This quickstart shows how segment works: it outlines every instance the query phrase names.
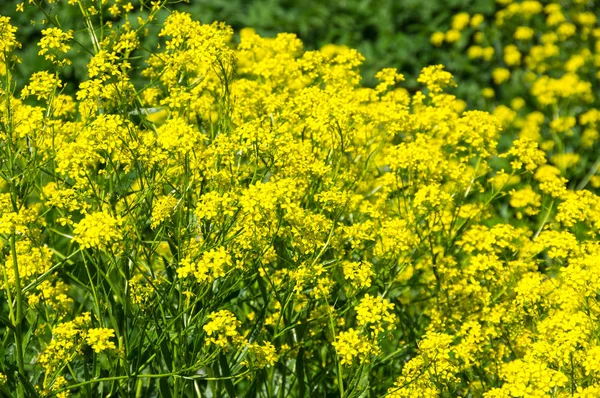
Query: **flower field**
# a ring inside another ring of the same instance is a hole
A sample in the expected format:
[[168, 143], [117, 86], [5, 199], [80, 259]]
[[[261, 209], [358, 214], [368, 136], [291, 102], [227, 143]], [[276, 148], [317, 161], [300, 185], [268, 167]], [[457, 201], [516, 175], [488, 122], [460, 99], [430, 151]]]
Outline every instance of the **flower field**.
[[[393, 64], [366, 78], [360, 70], [366, 58], [352, 47], [332, 44], [310, 49], [292, 32], [265, 38], [249, 27], [236, 32], [225, 22], [201, 23], [202, 16], [178, 10], [178, 2], [107, 0], [34, 0], [15, 4], [16, 15], [35, 13], [36, 41], [19, 39], [31, 26], [15, 24], [15, 17], [0, 17], [0, 397], [338, 397], [343, 398], [404, 397], [600, 397], [600, 91], [600, 29], [597, 4], [590, 0], [497, 1], [491, 14], [463, 11], [450, 17], [446, 27], [427, 37], [431, 50], [465, 67], [455, 71], [440, 64], [422, 64], [418, 75], [405, 77]], [[35, 62], [21, 56], [35, 47]], [[462, 83], [477, 90], [460, 91]]]

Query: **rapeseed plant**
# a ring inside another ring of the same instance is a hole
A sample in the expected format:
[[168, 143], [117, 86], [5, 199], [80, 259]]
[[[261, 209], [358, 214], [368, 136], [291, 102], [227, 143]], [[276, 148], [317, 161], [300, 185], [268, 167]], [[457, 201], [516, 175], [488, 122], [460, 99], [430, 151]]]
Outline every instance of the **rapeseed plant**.
[[[455, 43], [472, 30], [479, 44], [466, 55], [503, 61], [489, 76], [499, 86], [524, 78], [526, 90], [490, 112], [469, 109], [469, 104], [451, 94], [455, 78], [441, 65], [425, 66], [417, 79], [423, 88], [412, 93], [400, 86], [405, 78], [393, 67], [378, 72], [376, 88], [362, 87], [359, 67], [365, 58], [355, 50], [337, 45], [307, 52], [293, 33], [266, 39], [245, 28], [237, 45], [225, 23], [202, 24], [183, 12], [166, 13], [167, 1], [140, 2], [73, 0], [64, 3], [35, 1], [32, 5], [47, 13], [39, 51], [49, 68], [35, 73], [17, 90], [18, 32], [7, 17], [0, 17], [0, 60], [2, 64], [0, 119], [0, 237], [2, 277], [0, 392], [21, 397], [148, 396], [257, 396], [526, 397], [598, 396], [600, 374], [598, 329], [600, 278], [598, 233], [600, 226], [598, 162], [590, 158], [598, 141], [593, 76], [579, 72], [594, 58], [581, 43], [568, 63], [547, 63], [557, 52], [572, 51], [579, 32], [595, 39], [596, 21], [583, 2], [574, 1], [573, 13], [554, 3], [504, 1], [493, 22], [481, 15], [457, 14], [449, 31], [432, 36], [433, 44]], [[71, 91], [63, 75], [75, 57], [86, 57], [88, 78]], [[496, 54], [486, 34], [491, 23], [501, 32], [514, 18], [520, 18]], [[53, 16], [53, 7], [75, 7], [82, 19], [61, 25]], [[160, 42], [151, 52], [144, 45], [147, 35]], [[532, 27], [538, 18], [546, 28], [543, 34]]]

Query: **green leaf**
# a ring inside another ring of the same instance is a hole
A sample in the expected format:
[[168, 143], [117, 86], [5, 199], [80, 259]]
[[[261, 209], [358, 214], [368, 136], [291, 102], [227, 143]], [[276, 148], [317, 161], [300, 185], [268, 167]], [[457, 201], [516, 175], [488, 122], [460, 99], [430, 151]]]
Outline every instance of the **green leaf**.
[[20, 381], [24, 388], [25, 388], [26, 396], [30, 398], [39, 397], [38, 393], [37, 392], [34, 387], [27, 378], [22, 375], [22, 374], [18, 373], [18, 377]]
[[170, 398], [172, 397], [171, 388], [167, 377], [161, 377], [159, 380], [159, 387], [161, 394], [162, 397], [166, 398]]
[[306, 393], [305, 375], [304, 362], [304, 349], [305, 348], [301, 347], [298, 352], [296, 360], [296, 372], [298, 383], [298, 397], [305, 397]]
[[171, 366], [173, 362], [173, 358], [171, 352], [171, 350], [168, 343], [168, 339], [163, 339], [160, 344], [160, 346], [161, 352], [166, 363], [170, 366]]
[[0, 315], [0, 323], [4, 326], [9, 328], [14, 331], [15, 329], [15, 328], [8, 318], [6, 316], [2, 315]]
[[221, 352], [219, 355], [220, 372], [222, 377], [227, 377], [227, 379], [222, 380], [224, 384], [225, 388], [227, 392], [231, 398], [237, 397], [231, 378], [231, 374], [229, 366], [225, 355]]

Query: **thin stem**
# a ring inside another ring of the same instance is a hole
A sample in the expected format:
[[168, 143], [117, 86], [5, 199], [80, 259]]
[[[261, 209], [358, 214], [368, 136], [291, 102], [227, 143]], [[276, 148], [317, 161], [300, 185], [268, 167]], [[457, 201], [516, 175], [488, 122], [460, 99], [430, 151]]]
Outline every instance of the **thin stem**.
[[24, 355], [23, 351], [22, 330], [23, 308], [23, 300], [21, 286], [21, 282], [19, 273], [17, 256], [16, 251], [16, 231], [13, 229], [12, 235], [10, 241], [12, 255], [14, 276], [16, 291], [16, 305], [15, 332], [15, 336], [17, 356], [17, 361], [19, 373], [25, 378]]
[[592, 166], [588, 173], [585, 176], [581, 182], [577, 185], [576, 190], [582, 190], [596, 173], [600, 167], [600, 157], [599, 157]]
[[546, 224], [549, 218], [553, 208], [554, 202], [555, 204], [555, 199], [553, 199], [546, 213], [544, 218], [540, 224], [534, 236], [534, 238], [537, 238], [541, 232], [543, 228]]
[[189, 376], [185, 376], [175, 372], [159, 374], [136, 374], [128, 376], [128, 375], [100, 378], [84, 381], [76, 384], [70, 385], [52, 392], [52, 397], [62, 392], [92, 384], [110, 381], [115, 381], [124, 380], [132, 378], [159, 378], [170, 377], [188, 379], [199, 379], [209, 381], [231, 380], [242, 377], [249, 373], [250, 369], [236, 375], [221, 377], [206, 377], [199, 375]]
[[[338, 355], [337, 350], [336, 348], [335, 358], [337, 365], [337, 371], [338, 385], [340, 394], [340, 398], [344, 398], [345, 395], [344, 391], [343, 378], [342, 370], [343, 372], [342, 366], [339, 360], [338, 359]], [[336, 342], [336, 336], [335, 329], [332, 316], [330, 310], [329, 312], [329, 321], [331, 330], [333, 337], [334, 342]]]

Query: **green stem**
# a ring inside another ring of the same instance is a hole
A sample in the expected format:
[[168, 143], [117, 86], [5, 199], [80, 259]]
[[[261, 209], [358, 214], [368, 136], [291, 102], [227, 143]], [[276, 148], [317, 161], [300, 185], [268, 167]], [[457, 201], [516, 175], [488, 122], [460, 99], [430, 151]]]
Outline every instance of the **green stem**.
[[160, 378], [169, 377], [189, 379], [192, 380], [197, 379], [209, 381], [230, 380], [243, 377], [251, 371], [247, 370], [243, 372], [235, 375], [223, 377], [206, 377], [198, 375], [192, 376], [184, 376], [177, 372], [160, 374], [139, 374], [108, 377], [89, 380], [68, 386], [62, 388], [52, 392], [52, 396], [56, 395], [62, 392], [71, 390], [91, 384], [112, 381], [124, 380], [134, 378]]
[[[340, 398], [344, 398], [345, 394], [344, 392], [343, 377], [343, 371], [342, 366], [338, 358], [338, 354], [336, 349], [335, 357], [337, 365], [338, 386], [340, 394]], [[333, 320], [331, 313], [331, 311], [329, 311], [329, 318], [330, 326], [333, 337], [334, 342], [336, 341], [336, 337], [335, 328]]]
[[96, 290], [95, 285], [90, 272], [89, 267], [85, 258], [85, 252], [82, 252], [82, 257], [90, 285], [91, 290], [94, 298], [94, 302], [96, 307], [96, 315], [101, 326], [105, 325], [104, 324], [103, 319], [101, 316], [100, 303], [97, 294]]
[[600, 157], [599, 157], [592, 166], [588, 173], [585, 176], [581, 182], [577, 185], [576, 190], [582, 190], [596, 173], [600, 167]]
[[16, 249], [16, 231], [13, 230], [10, 242], [13, 262], [13, 269], [16, 288], [16, 316], [14, 325], [15, 327], [15, 336], [17, 356], [17, 361], [19, 373], [25, 378], [24, 356], [23, 351], [22, 330], [23, 308], [23, 300], [21, 286]]
[[534, 238], [537, 238], [541, 232], [543, 228], [546, 224], [547, 223], [552, 211], [555, 201], [554, 197], [546, 213], [544, 218], [540, 224], [534, 236]]

